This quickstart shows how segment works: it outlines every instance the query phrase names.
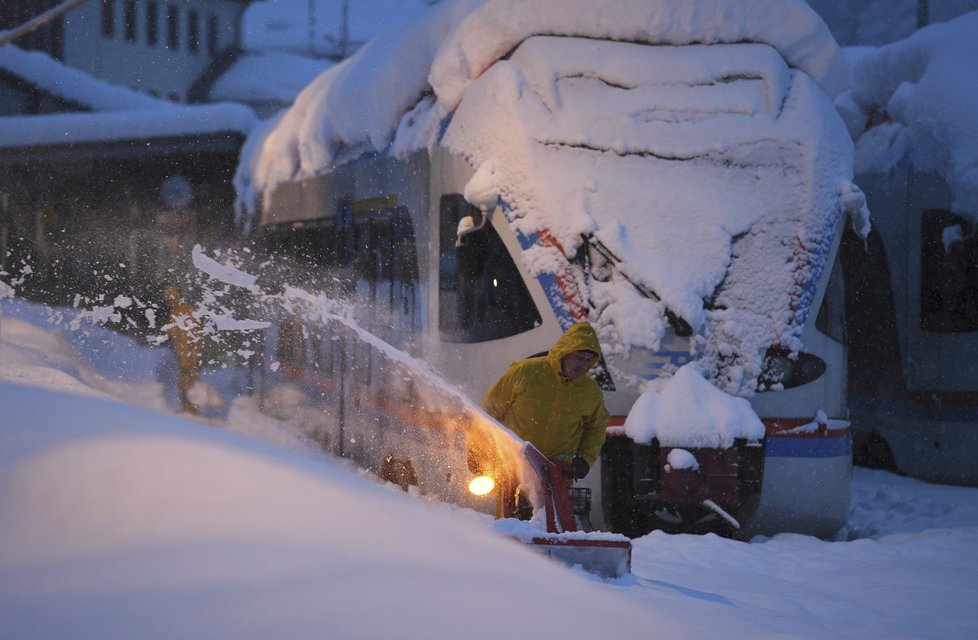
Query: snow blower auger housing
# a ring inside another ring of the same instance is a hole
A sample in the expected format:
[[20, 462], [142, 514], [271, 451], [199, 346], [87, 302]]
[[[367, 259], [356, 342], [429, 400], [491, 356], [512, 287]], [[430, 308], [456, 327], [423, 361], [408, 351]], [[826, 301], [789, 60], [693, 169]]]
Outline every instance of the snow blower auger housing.
[[630, 573], [632, 545], [630, 539], [620, 534], [580, 530], [578, 522], [587, 523], [586, 513], [579, 519], [575, 514], [575, 508], [559, 468], [531, 444], [527, 443], [523, 450], [524, 457], [533, 472], [533, 488], [543, 507], [547, 529], [544, 533], [527, 522], [513, 519], [517, 508], [516, 501], [504, 501], [504, 508], [496, 528], [503, 533], [529, 545], [533, 549], [553, 559], [569, 566], [579, 566], [589, 572], [608, 578], [618, 578]]

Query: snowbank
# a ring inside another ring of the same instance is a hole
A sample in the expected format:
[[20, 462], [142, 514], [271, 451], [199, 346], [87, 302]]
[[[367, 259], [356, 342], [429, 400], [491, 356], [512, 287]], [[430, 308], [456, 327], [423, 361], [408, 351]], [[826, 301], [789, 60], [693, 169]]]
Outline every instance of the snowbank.
[[875, 49], [859, 49], [854, 52], [852, 72], [853, 88], [839, 98], [837, 105], [856, 142], [856, 172], [885, 172], [904, 162], [909, 162], [918, 170], [938, 173], [946, 178], [954, 199], [952, 207], [957, 212], [978, 220], [978, 128], [974, 124], [978, 109], [978, 38], [978, 12], [972, 12], [947, 23], [931, 25], [898, 42]]
[[680, 634], [682, 625], [661, 619], [632, 599], [620, 597], [490, 531], [488, 520], [408, 498], [398, 489], [381, 486], [327, 461], [281, 450], [178, 418], [113, 402], [0, 383], [5, 418], [0, 440], [0, 614], [8, 637], [141, 638], [300, 638], [459, 637], [492, 639], [512, 635], [513, 612], [520, 612], [520, 633], [545, 638], [601, 635], [607, 620], [624, 621], [622, 629], [669, 628]]
[[255, 407], [229, 415], [224, 425], [205, 425], [115, 401], [74, 395], [89, 370], [111, 368], [116, 379], [130, 365], [113, 396], [135, 402], [154, 366], [145, 364], [148, 347], [92, 330], [97, 347], [80, 354], [66, 352], [60, 324], [47, 322], [63, 313], [4, 299], [0, 312], [0, 369], [3, 380], [27, 380], [21, 373], [46, 372], [25, 384], [0, 383], [0, 617], [5, 637], [244, 640], [251, 638], [496, 638], [527, 635], [536, 638], [647, 637], [651, 628], [664, 637], [688, 639], [794, 638], [799, 640], [920, 638], [971, 640], [978, 630], [974, 577], [978, 571], [978, 489], [934, 485], [877, 471], [855, 469], [849, 539], [830, 542], [802, 535], [781, 535], [745, 543], [713, 536], [651, 534], [633, 542], [633, 577], [605, 583], [553, 563], [492, 531], [491, 517], [424, 501], [376, 484], [310, 448], [288, 451], [222, 431], [232, 429], [291, 446], [281, 437], [283, 424], [261, 415]]
[[[682, 367], [658, 390], [647, 390], [638, 398], [626, 419], [624, 427], [627, 435], [638, 443], [650, 443], [654, 437], [665, 447], [725, 448], [732, 446], [736, 437], [759, 441], [765, 434], [764, 426], [746, 399], [732, 397], [723, 393], [706, 381], [690, 363]], [[670, 463], [674, 467], [683, 468], [681, 459]]]

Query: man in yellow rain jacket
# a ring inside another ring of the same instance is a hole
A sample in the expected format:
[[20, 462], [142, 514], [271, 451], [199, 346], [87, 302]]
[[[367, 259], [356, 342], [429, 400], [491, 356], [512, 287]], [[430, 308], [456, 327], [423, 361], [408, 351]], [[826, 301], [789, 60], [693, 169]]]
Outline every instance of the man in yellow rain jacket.
[[604, 404], [603, 394], [597, 383], [585, 374], [600, 358], [601, 350], [595, 331], [588, 322], [578, 322], [567, 330], [556, 342], [546, 355], [516, 361], [487, 393], [482, 403], [487, 412], [522, 438], [530, 442], [561, 468], [568, 486], [585, 476], [595, 462], [605, 439], [609, 416]]

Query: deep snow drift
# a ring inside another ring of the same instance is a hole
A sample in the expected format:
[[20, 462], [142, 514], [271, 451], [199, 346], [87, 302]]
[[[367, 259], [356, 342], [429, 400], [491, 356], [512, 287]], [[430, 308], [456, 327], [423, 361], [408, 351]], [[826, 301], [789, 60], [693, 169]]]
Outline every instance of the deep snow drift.
[[743, 543], [710, 536], [651, 534], [634, 542], [633, 576], [608, 583], [552, 563], [491, 532], [491, 517], [435, 503], [371, 481], [259, 413], [248, 397], [237, 398], [225, 418], [192, 422], [169, 414], [154, 364], [161, 352], [84, 322], [71, 330], [72, 310], [47, 310], [6, 298], [0, 304], [0, 541], [0, 612], [4, 634], [14, 637], [132, 638], [246, 638], [507, 637], [516, 634], [543, 638], [624, 637], [741, 638], [971, 639], [978, 633], [978, 615], [973, 606], [978, 590], [978, 489], [929, 485], [879, 472], [856, 470], [849, 534], [857, 540], [828, 542], [797, 534]]

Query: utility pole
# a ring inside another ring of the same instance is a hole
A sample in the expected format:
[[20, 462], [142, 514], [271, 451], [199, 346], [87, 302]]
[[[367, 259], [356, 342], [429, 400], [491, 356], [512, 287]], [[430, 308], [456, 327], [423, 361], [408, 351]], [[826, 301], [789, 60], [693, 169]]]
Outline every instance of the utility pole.
[[54, 20], [62, 15], [88, 1], [86, 0], [66, 0], [59, 5], [43, 13], [14, 29], [0, 33], [0, 47], [14, 41]]
[[929, 0], [918, 0], [917, 5], [917, 30], [929, 24]]
[[349, 0], [343, 0], [342, 7], [341, 21], [339, 38], [340, 42], [340, 53], [342, 58], [346, 58], [349, 54]]
[[316, 0], [308, 0], [308, 9], [307, 13], [308, 21], [309, 52], [311, 57], [317, 57], [316, 44], [315, 40], [316, 36], [315, 21], [315, 6]]

